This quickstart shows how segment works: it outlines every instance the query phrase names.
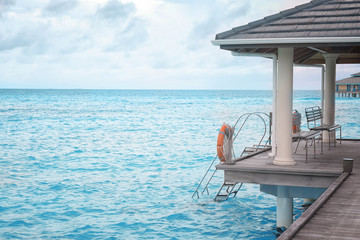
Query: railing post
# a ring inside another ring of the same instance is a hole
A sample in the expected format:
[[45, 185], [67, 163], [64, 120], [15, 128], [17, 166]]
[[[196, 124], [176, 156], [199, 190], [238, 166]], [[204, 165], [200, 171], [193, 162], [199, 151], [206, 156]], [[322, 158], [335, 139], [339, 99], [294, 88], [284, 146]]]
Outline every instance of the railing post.
[[223, 145], [225, 161], [226, 164], [234, 164], [233, 159], [233, 136], [235, 128], [232, 128], [229, 133], [229, 135], [225, 135], [224, 142], [224, 147]]
[[347, 172], [351, 173], [353, 168], [353, 159], [351, 158], [343, 158], [343, 172]]

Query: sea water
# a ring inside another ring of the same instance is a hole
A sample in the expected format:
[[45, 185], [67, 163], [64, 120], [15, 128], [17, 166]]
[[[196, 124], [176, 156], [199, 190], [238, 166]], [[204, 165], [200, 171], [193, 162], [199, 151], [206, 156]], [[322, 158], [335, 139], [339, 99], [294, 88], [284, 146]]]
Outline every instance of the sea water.
[[[233, 124], [240, 115], [249, 112], [270, 112], [272, 103], [271, 91], [217, 91], [113, 90], [18, 90], [2, 89], [0, 95], [0, 239], [243, 239], [275, 239], [276, 209], [276, 198], [260, 192], [258, 185], [244, 184], [236, 197], [224, 202], [214, 202], [213, 199], [222, 181], [221, 173], [215, 177], [209, 188], [209, 194], [202, 195], [199, 200], [191, 197], [198, 183], [216, 154], [216, 141], [218, 132], [224, 121]], [[343, 126], [343, 138], [358, 138], [360, 131], [359, 115], [360, 99], [348, 98], [336, 98], [337, 119]], [[304, 114], [304, 108], [321, 104], [320, 91], [294, 91], [294, 108]], [[249, 122], [249, 132], [239, 138], [246, 146], [255, 138], [260, 125], [256, 120]], [[295, 199], [295, 215], [301, 214], [301, 199]], [[302, 128], [306, 128], [305, 118], [303, 114]]]

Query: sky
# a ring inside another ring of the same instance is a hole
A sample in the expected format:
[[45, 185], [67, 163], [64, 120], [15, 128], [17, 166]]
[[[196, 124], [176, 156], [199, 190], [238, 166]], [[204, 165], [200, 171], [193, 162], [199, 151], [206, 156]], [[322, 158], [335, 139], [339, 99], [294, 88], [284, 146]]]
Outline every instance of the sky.
[[[309, 2], [308, 0], [134, 0], [0, 0], [0, 88], [110, 89], [272, 89], [272, 60], [249, 57], [235, 57], [211, 43], [216, 34], [301, 4]], [[320, 89], [320, 68], [294, 68], [294, 89]], [[359, 65], [339, 65], [337, 69], [337, 80], [348, 77], [353, 73], [359, 72]]]

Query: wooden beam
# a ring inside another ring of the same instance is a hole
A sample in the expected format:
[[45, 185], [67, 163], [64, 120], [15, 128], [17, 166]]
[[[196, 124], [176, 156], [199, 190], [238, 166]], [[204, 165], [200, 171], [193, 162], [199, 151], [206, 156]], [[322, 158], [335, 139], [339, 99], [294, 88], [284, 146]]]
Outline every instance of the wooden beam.
[[347, 54], [354, 53], [360, 53], [360, 47], [358, 46], [352, 45], [354, 46], [345, 46], [347, 47], [341, 46], [328, 47], [318, 48], [328, 53], [335, 53], [344, 54], [349, 53]]
[[313, 50], [306, 48], [302, 48], [302, 51], [299, 51], [299, 53], [295, 53], [294, 56], [294, 63], [298, 64], [302, 64], [303, 63], [307, 60], [313, 56], [317, 54], [317, 52]]
[[304, 60], [303, 64], [315, 65], [316, 64], [325, 64], [325, 59], [309, 59], [305, 61]]
[[[360, 58], [338, 58], [337, 60], [337, 64], [360, 64]], [[310, 59], [302, 63], [305, 64], [311, 64], [309, 65], [318, 64], [325, 64], [325, 60], [323, 59]]]
[[[341, 47], [337, 46], [337, 47], [322, 46], [321, 49], [330, 53], [339, 53], [340, 55], [337, 60], [337, 64], [360, 64], [360, 46], [353, 46]], [[312, 50], [307, 47], [306, 48], [302, 47], [296, 47], [294, 51], [294, 63], [299, 64], [325, 64], [325, 60], [322, 58], [311, 59], [319, 52]], [[272, 47], [268, 46], [264, 47], [259, 47], [258, 44], [255, 48], [236, 45], [223, 45], [219, 48], [226, 50], [238, 52], [243, 53], [277, 53], [277, 47]]]
[[270, 48], [265, 51], [263, 52], [266, 53], [277, 53], [278, 51], [278, 49], [276, 48]]
[[321, 53], [328, 53], [326, 51], [320, 48], [310, 47], [308, 48], [311, 49]]

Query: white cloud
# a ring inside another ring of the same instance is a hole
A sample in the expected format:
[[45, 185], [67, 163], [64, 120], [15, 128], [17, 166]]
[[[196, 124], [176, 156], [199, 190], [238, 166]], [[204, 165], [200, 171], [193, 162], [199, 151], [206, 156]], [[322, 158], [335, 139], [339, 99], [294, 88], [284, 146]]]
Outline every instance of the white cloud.
[[207, 7], [207, 10], [201, 18], [197, 20], [192, 28], [188, 38], [188, 46], [189, 50], [195, 51], [205, 44], [203, 42], [214, 38], [215, 33], [220, 32], [224, 22], [236, 22], [244, 16], [245, 16], [249, 10], [250, 6], [250, 1], [231, 1], [226, 3], [222, 2], [214, 2], [214, 4], [207, 5], [203, 4]]
[[145, 27], [146, 25], [145, 21], [142, 20], [138, 18], [134, 18], [126, 27], [125, 29], [117, 33], [114, 37], [113, 42], [106, 50], [111, 51], [131, 51], [135, 48], [142, 44], [147, 40], [148, 34], [148, 33]]
[[[0, 0], [0, 66], [1, 76], [0, 87], [37, 88], [123, 88], [240, 89], [271, 89], [272, 65], [270, 60], [254, 58], [235, 58], [230, 53], [213, 46], [210, 42], [218, 33], [308, 1], [302, 0], [287, 1], [283, 0], [274, 1], [260, 0], [249, 1], [227, 0], [200, 0], [196, 1], [164, 0], [36, 0], [28, 1]], [[309, 71], [305, 75], [302, 71], [296, 81], [301, 82], [301, 76], [317, 77], [317, 73]], [[310, 87], [319, 87], [317, 82], [305, 82]], [[339, 74], [346, 75], [345, 70], [339, 70]], [[352, 70], [358, 65], [348, 67]], [[301, 84], [294, 83], [301, 89]]]
[[0, 0], [0, 16], [1, 18], [3, 14], [8, 11], [11, 7], [15, 5], [15, 0]]
[[105, 5], [98, 9], [97, 14], [102, 18], [112, 21], [120, 19], [126, 19], [130, 15], [136, 11], [135, 5], [132, 3], [123, 3], [117, 0], [109, 0]]
[[30, 47], [36, 42], [42, 39], [43, 33], [47, 28], [47, 24], [43, 22], [38, 21], [30, 14], [23, 14], [8, 14], [7, 18], [0, 21], [2, 23], [2, 27], [0, 30], [0, 51], [10, 50], [18, 48], [23, 48]]
[[61, 14], [65, 13], [74, 8], [78, 5], [78, 2], [75, 0], [51, 0], [48, 4], [44, 9], [44, 12], [52, 14]]

